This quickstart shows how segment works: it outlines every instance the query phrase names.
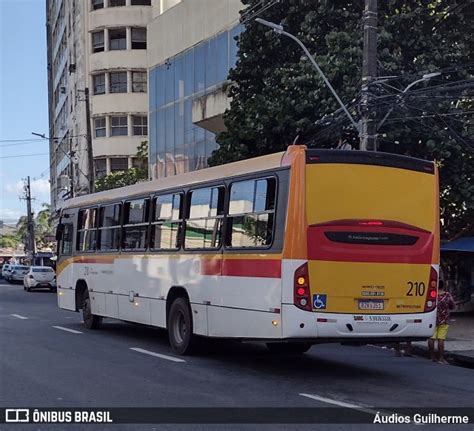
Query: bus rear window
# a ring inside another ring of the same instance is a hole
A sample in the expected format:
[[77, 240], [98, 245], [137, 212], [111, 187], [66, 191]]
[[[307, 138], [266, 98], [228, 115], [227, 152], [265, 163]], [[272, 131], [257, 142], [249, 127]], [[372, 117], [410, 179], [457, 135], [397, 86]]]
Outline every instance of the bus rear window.
[[340, 243], [361, 244], [368, 245], [366, 244], [379, 245], [414, 245], [418, 240], [417, 236], [390, 233], [376, 232], [362, 232], [340, 231], [336, 231], [332, 232], [324, 232], [325, 236], [331, 241]]

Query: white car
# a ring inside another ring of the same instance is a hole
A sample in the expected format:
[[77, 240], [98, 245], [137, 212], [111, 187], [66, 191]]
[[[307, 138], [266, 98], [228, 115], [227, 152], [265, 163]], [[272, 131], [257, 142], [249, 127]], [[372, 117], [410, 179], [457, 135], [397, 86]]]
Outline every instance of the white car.
[[48, 288], [52, 291], [56, 291], [56, 276], [54, 271], [51, 267], [37, 266], [32, 266], [24, 277], [23, 282], [24, 286], [24, 290], [29, 291], [34, 288]]
[[29, 266], [21, 265], [11, 265], [7, 272], [6, 279], [8, 281], [11, 283], [17, 282], [21, 282], [26, 274], [27, 274], [30, 267]]
[[2, 267], [2, 269], [1, 274], [2, 278], [6, 279], [8, 272], [9, 269], [11, 265], [9, 264], [4, 264]]

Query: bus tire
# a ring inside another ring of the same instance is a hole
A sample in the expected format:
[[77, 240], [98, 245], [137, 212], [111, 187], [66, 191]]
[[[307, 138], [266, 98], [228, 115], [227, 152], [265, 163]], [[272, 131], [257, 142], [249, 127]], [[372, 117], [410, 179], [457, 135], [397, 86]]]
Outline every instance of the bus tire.
[[84, 292], [82, 300], [82, 311], [84, 323], [85, 327], [90, 330], [99, 329], [102, 323], [102, 317], [92, 314], [90, 299], [88, 290], [87, 288]]
[[182, 297], [178, 297], [172, 302], [170, 310], [167, 325], [169, 340], [172, 350], [179, 355], [189, 355], [194, 351], [195, 343], [195, 336], [193, 333], [193, 326], [191, 308], [186, 298]]
[[276, 343], [266, 343], [266, 347], [271, 353], [282, 354], [302, 354], [307, 352], [313, 345], [309, 343]]

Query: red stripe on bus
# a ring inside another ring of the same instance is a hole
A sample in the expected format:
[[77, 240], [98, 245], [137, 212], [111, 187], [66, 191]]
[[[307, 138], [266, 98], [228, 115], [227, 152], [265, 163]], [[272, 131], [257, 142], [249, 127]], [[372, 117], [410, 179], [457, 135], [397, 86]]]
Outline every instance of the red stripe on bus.
[[[422, 231], [417, 232], [418, 240], [415, 245], [373, 245], [342, 243], [330, 241], [324, 234], [325, 230], [335, 231], [348, 229], [345, 227], [313, 226], [308, 229], [308, 259], [326, 261], [355, 262], [386, 263], [427, 264], [432, 264], [432, 252], [434, 244], [434, 239], [433, 235]], [[380, 229], [371, 229], [372, 232], [387, 232], [413, 234], [413, 231], [398, 229], [382, 228]], [[365, 232], [361, 228], [359, 232]]]
[[115, 259], [114, 257], [106, 258], [101, 258], [83, 257], [79, 257], [74, 259], [74, 263], [85, 263], [106, 264], [113, 264]]
[[222, 266], [222, 275], [227, 276], [253, 277], [272, 278], [281, 278], [281, 260], [277, 259], [224, 259]]
[[281, 278], [281, 260], [277, 259], [202, 259], [201, 262], [201, 275], [208, 275], [225, 276], [244, 277], [278, 278]]
[[218, 258], [207, 258], [201, 259], [201, 274], [204, 275], [221, 275], [222, 267], [221, 268], [222, 263], [222, 259], [220, 257]]

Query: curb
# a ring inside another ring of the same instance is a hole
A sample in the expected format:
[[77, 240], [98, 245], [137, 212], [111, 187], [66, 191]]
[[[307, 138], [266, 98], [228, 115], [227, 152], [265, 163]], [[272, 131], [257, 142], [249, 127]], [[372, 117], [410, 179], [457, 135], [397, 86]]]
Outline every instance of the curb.
[[[457, 365], [470, 368], [474, 368], [474, 357], [465, 355], [461, 352], [457, 351], [445, 351], [445, 357], [448, 362], [450, 362], [450, 365]], [[428, 348], [415, 345], [412, 345], [412, 351], [415, 355], [424, 357], [428, 359]]]

